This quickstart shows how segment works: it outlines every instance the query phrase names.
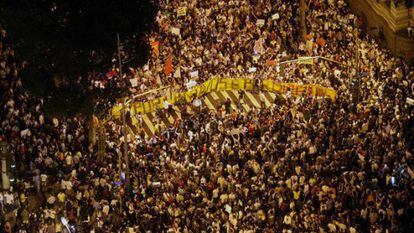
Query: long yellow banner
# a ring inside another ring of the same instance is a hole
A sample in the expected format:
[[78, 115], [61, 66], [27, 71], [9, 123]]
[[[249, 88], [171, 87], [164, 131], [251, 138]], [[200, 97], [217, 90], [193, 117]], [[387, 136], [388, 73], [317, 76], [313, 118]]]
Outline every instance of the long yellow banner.
[[[214, 91], [237, 90], [241, 90], [252, 91], [260, 87], [255, 87], [255, 80], [246, 78], [224, 78], [216, 77], [208, 81], [207, 81], [200, 85], [196, 86], [189, 91], [178, 93], [173, 93], [169, 96], [164, 96], [145, 102], [136, 102], [131, 104], [130, 108], [131, 114], [144, 113], [142, 114], [153, 112], [164, 107], [164, 102], [166, 101], [171, 104], [175, 104], [179, 101], [184, 101], [189, 104], [195, 98], [199, 98]], [[264, 79], [260, 88], [261, 91], [276, 92], [280, 94], [285, 94], [289, 92], [294, 96], [310, 95], [316, 97], [326, 96], [335, 101], [336, 95], [336, 91], [332, 89], [323, 87], [316, 85], [305, 85], [293, 83], [279, 83], [269, 79], [265, 80]], [[112, 115], [116, 118], [120, 118], [122, 106], [120, 105], [115, 105], [112, 110]]]

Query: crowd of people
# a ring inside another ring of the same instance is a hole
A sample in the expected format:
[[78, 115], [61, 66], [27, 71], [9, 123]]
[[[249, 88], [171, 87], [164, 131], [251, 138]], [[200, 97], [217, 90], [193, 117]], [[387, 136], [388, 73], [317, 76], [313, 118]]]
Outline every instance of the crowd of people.
[[[249, 112], [225, 106], [212, 112], [204, 106], [195, 114], [182, 107], [181, 117], [171, 125], [159, 125], [154, 136], [130, 134], [124, 139], [121, 125], [115, 120], [106, 123], [106, 150], [103, 157], [98, 155], [97, 146], [92, 146], [87, 120], [81, 117], [51, 118], [44, 114], [43, 100], [31, 96], [23, 89], [12, 45], [8, 40], [6, 30], [1, 27], [0, 44], [0, 88], [1, 92], [0, 135], [6, 137], [19, 174], [11, 189], [0, 194], [1, 228], [8, 232], [107, 232], [338, 232], [411, 232], [414, 228], [414, 195], [412, 142], [406, 139], [412, 137], [411, 127], [414, 99], [414, 72], [406, 62], [392, 56], [387, 49], [382, 48], [359, 28], [361, 22], [351, 13], [343, 0], [307, 0], [306, 26], [307, 34], [303, 40], [299, 1], [210, 0], [195, 1], [161, 0], [157, 19], [159, 30], [150, 35], [151, 42], [159, 42], [146, 66], [136, 70], [135, 76], [125, 76], [126, 80], [138, 78], [137, 85], [131, 85], [130, 90], [134, 93], [165, 85], [173, 86], [178, 90], [191, 80], [200, 83], [216, 75], [227, 77], [249, 77], [257, 80], [271, 78], [281, 82], [316, 84], [336, 89], [336, 100], [306, 96], [279, 95], [269, 108], [255, 109]], [[129, 146], [130, 187], [126, 187], [119, 175], [119, 161], [125, 141]], [[303, 56], [323, 56], [348, 66], [342, 66], [318, 59], [313, 65], [291, 64], [281, 67], [273, 64]], [[173, 72], [165, 72], [165, 61], [172, 57]], [[105, 85], [95, 80], [94, 86], [104, 89]], [[63, 224], [62, 217], [68, 221], [67, 227]], [[358, 46], [359, 60], [355, 55]]]

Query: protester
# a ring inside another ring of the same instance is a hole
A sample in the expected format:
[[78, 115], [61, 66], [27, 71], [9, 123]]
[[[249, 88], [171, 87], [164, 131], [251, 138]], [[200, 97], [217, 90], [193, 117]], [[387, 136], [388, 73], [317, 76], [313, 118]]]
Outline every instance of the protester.
[[[246, 111], [235, 109], [227, 100], [216, 112], [199, 105], [194, 113], [189, 112], [183, 103], [181, 117], [170, 126], [155, 121], [156, 134], [150, 137], [143, 134], [130, 135], [124, 139], [121, 125], [115, 120], [106, 123], [106, 151], [103, 159], [98, 159], [97, 147], [90, 146], [86, 119], [79, 117], [56, 119], [44, 115], [43, 100], [32, 97], [23, 89], [12, 47], [8, 41], [6, 32], [2, 27], [0, 51], [1, 134], [7, 138], [19, 172], [18, 181], [13, 184], [13, 191], [2, 193], [2, 214], [11, 213], [14, 217], [0, 221], [1, 227], [13, 227], [13, 232], [66, 232], [63, 219], [79, 232], [140, 232], [144, 231], [165, 232], [258, 232], [409, 232], [414, 229], [413, 166], [412, 144], [404, 138], [412, 133], [405, 123], [413, 119], [413, 107], [408, 98], [414, 99], [414, 73], [405, 62], [392, 56], [358, 28], [358, 19], [348, 11], [345, 1], [309, 0], [306, 22], [308, 34], [302, 41], [298, 1], [272, 1], [222, 0], [194, 1], [162, 0], [157, 19], [160, 28], [150, 36], [154, 46], [159, 44], [146, 66], [118, 80], [116, 70], [93, 80], [94, 87], [105, 91], [112, 85], [123, 86], [129, 79], [131, 92], [138, 93], [163, 85], [172, 85], [178, 90], [185, 89], [187, 83], [194, 81], [199, 84], [215, 75], [259, 79], [271, 78], [281, 82], [316, 84], [337, 90], [337, 100], [304, 96], [278, 95], [271, 107]], [[345, 67], [318, 59], [313, 65], [292, 64], [281, 67], [268, 65], [303, 56], [321, 56], [349, 65]], [[122, 184], [118, 159], [122, 154], [124, 142], [128, 143], [131, 175], [130, 188]], [[356, 65], [355, 53], [357, 44], [360, 58]], [[142, 123], [142, 115], [132, 116]], [[251, 67], [256, 67], [256, 72], [248, 73]], [[356, 34], [361, 43], [356, 43]]]

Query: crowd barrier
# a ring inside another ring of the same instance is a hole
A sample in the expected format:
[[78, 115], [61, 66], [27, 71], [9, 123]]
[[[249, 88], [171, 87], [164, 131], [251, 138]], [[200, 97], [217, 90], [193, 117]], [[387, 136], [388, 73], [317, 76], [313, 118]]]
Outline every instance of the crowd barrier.
[[[175, 104], [179, 101], [184, 101], [187, 103], [191, 103], [195, 98], [199, 98], [214, 91], [237, 90], [242, 90], [249, 91], [258, 90], [278, 93], [281, 94], [287, 94], [288, 92], [293, 96], [310, 95], [316, 97], [328, 97], [335, 101], [336, 95], [336, 91], [332, 89], [323, 87], [316, 85], [305, 85], [293, 83], [280, 83], [269, 79], [263, 80], [260, 86], [257, 84], [255, 79], [243, 78], [226, 78], [216, 77], [212, 79], [194, 87], [188, 91], [177, 93], [172, 93], [169, 95], [156, 98], [146, 102], [132, 102], [129, 108], [132, 114], [142, 113], [143, 114], [149, 113], [165, 107], [165, 101], [171, 104]], [[120, 118], [122, 107], [121, 105], [115, 105], [112, 110], [112, 115], [116, 118]]]

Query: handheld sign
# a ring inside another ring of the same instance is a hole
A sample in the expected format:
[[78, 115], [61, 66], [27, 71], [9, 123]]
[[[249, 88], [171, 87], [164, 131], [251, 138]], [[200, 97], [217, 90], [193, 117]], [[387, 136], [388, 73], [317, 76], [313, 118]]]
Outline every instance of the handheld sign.
[[171, 31], [172, 33], [172, 34], [176, 35], [180, 35], [180, 29], [175, 27], [173, 27]]
[[195, 78], [199, 76], [199, 71], [197, 70], [192, 72], [191, 71], [190, 76], [191, 78]]
[[178, 17], [186, 16], [187, 7], [186, 9], [186, 7], [182, 7], [178, 9], [177, 14]]
[[261, 27], [265, 25], [265, 20], [263, 19], [258, 19], [256, 25], [260, 27]]

